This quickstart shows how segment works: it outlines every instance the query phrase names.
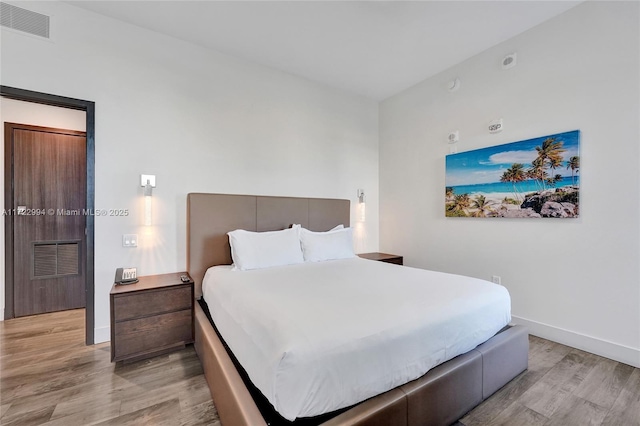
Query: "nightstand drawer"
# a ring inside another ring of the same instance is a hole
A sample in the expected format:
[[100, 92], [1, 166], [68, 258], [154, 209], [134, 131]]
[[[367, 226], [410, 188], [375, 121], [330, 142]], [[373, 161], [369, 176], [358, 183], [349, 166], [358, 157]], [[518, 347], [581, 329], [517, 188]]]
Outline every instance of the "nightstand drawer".
[[133, 354], [141, 354], [159, 349], [193, 342], [192, 313], [190, 308], [186, 310], [116, 323], [115, 334], [116, 338], [114, 359], [118, 360]]
[[155, 290], [151, 291], [122, 295], [114, 297], [114, 313], [116, 322], [153, 315], [185, 309], [190, 309], [192, 302], [192, 291], [190, 285], [180, 287]]

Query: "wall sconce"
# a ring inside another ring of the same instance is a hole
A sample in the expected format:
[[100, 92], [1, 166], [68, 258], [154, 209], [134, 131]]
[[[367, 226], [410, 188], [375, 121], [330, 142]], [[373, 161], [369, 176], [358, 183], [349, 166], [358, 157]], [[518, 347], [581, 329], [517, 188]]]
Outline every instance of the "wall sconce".
[[357, 220], [360, 222], [364, 222], [366, 217], [366, 210], [365, 197], [364, 190], [362, 189], [358, 189], [357, 191], [358, 203]]
[[144, 213], [144, 226], [152, 226], [152, 188], [156, 187], [155, 175], [146, 175], [142, 174], [141, 177], [141, 185], [144, 189], [143, 191], [145, 208]]

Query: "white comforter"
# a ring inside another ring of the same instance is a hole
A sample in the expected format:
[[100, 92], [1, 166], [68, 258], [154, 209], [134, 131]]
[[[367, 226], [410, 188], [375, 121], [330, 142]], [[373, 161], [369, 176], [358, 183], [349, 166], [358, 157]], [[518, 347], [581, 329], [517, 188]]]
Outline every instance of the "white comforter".
[[228, 266], [209, 268], [203, 282], [203, 294], [217, 328], [255, 385], [282, 416], [290, 420], [317, 415], [352, 405], [417, 378], [435, 366], [474, 348], [491, 337], [510, 321], [510, 296], [504, 287], [478, 279], [355, 258], [246, 271], [234, 271]]

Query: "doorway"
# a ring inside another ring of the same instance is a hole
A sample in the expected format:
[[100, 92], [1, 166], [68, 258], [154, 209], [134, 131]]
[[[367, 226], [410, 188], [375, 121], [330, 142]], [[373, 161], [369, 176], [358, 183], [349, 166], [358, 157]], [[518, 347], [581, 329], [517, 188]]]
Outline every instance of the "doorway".
[[[95, 210], [95, 191], [94, 187], [95, 177], [95, 106], [94, 102], [4, 86], [0, 86], [0, 96], [17, 100], [67, 108], [85, 112], [86, 122], [85, 151], [86, 167], [82, 176], [78, 176], [79, 180], [84, 181], [84, 204], [86, 211], [90, 212]], [[77, 249], [78, 263], [78, 269], [83, 275], [81, 288], [83, 288], [86, 306], [85, 313], [85, 342], [89, 345], [94, 343], [94, 228], [94, 218], [91, 214], [82, 216], [86, 230], [84, 238], [73, 238], [69, 240], [46, 240], [38, 242], [50, 243], [56, 241], [56, 256], [62, 256], [62, 267], [60, 271], [56, 271], [67, 275], [70, 270], [66, 268], [73, 264], [74, 255], [74, 249]], [[13, 225], [12, 219], [17, 217], [5, 216], [5, 319], [15, 317], [13, 286], [9, 284], [14, 275], [12, 253], [13, 242], [11, 237]], [[54, 258], [52, 247], [38, 248], [45, 253], [48, 249], [50, 262]], [[6, 193], [11, 191], [5, 191], [5, 209], [11, 209], [12, 200], [7, 199]], [[5, 183], [10, 181], [10, 168], [5, 168]], [[76, 247], [58, 247], [69, 243], [73, 244], [77, 243]], [[31, 252], [33, 256], [33, 246]]]
[[13, 224], [8, 238], [14, 243], [10, 251], [13, 258], [13, 278], [7, 285], [13, 285], [13, 308], [15, 317], [24, 316], [85, 307], [85, 286], [84, 261], [86, 201], [86, 132], [5, 122], [5, 166], [12, 179], [5, 183], [6, 199], [11, 199], [11, 204], [5, 206], [5, 213]]

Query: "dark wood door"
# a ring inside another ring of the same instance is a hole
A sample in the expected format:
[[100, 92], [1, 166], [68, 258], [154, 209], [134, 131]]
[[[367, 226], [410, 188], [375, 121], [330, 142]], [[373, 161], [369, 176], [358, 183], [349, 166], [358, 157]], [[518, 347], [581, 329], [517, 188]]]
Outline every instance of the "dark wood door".
[[5, 123], [5, 154], [11, 157], [11, 178], [12, 188], [5, 188], [12, 193], [6, 199], [6, 214], [11, 215], [12, 235], [13, 304], [15, 317], [55, 311], [85, 307], [85, 266], [86, 170], [86, 134], [82, 132]]

